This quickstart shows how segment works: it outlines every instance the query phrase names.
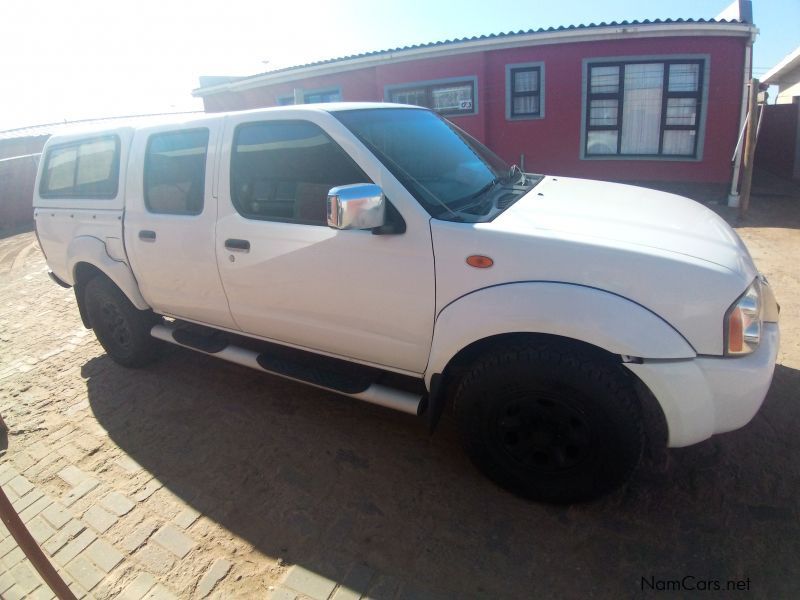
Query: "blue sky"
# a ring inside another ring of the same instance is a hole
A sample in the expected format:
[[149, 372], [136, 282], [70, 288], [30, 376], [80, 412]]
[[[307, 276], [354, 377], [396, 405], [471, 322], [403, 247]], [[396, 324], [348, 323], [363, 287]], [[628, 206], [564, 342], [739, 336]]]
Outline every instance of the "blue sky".
[[[511, 0], [463, 0], [459, 2], [379, 2], [375, 0], [301, 0], [257, 2], [250, 0], [202, 0], [169, 2], [165, 0], [83, 0], [77, 3], [60, 0], [3, 0], [0, 33], [0, 130], [47, 122], [129, 114], [202, 109], [200, 101], [190, 96], [199, 75], [245, 75], [320, 59], [437, 40], [531, 28], [607, 21], [664, 18], [713, 18], [727, 6], [726, 0], [672, 0], [668, 2], [619, 0], [565, 0], [546, 2]], [[753, 0], [755, 21], [761, 32], [755, 47], [753, 66], [758, 77], [800, 44], [800, 0]]]

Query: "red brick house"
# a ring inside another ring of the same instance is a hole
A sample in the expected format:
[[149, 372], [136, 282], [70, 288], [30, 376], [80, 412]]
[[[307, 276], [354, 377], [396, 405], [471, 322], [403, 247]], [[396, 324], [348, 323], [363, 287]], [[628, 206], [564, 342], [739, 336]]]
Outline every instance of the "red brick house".
[[228, 111], [302, 102], [355, 101], [382, 101], [425, 105], [442, 113], [511, 162], [524, 163], [525, 170], [591, 178], [646, 182], [684, 182], [713, 184], [721, 190], [731, 182], [733, 153], [742, 119], [744, 82], [750, 77], [750, 54], [757, 29], [743, 20], [685, 20], [679, 19], [551, 28], [446, 41], [350, 56], [239, 78], [204, 78], [193, 94], [203, 99], [206, 111]]

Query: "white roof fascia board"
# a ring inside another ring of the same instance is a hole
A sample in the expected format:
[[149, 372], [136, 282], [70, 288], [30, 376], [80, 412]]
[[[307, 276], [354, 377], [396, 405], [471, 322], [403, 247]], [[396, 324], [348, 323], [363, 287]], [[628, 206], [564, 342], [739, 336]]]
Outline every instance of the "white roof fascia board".
[[786, 73], [800, 66], [800, 46], [784, 58], [764, 75], [761, 81], [768, 84], [778, 84], [782, 76]]

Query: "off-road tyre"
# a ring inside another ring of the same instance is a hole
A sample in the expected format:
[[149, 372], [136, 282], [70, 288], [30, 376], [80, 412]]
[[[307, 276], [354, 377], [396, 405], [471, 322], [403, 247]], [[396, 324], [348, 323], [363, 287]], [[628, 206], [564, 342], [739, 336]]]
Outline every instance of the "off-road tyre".
[[120, 365], [131, 368], [142, 367], [154, 361], [159, 355], [160, 343], [149, 334], [152, 327], [161, 319], [151, 311], [137, 309], [117, 286], [105, 276], [97, 275], [85, 285], [84, 300], [89, 321], [98, 340], [109, 356]]
[[594, 499], [617, 488], [629, 479], [641, 459], [645, 443], [642, 412], [634, 387], [623, 367], [599, 353], [566, 344], [532, 342], [494, 350], [476, 361], [458, 384], [454, 399], [454, 410], [463, 445], [471, 459], [484, 474], [501, 486], [518, 495], [529, 499], [561, 504]]

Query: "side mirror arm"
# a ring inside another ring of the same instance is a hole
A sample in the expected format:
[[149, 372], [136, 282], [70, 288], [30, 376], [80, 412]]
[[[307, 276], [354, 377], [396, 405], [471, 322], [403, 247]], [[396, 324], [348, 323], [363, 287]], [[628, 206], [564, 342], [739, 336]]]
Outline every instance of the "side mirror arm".
[[385, 218], [385, 222], [383, 225], [373, 228], [371, 231], [373, 235], [397, 235], [405, 233], [406, 229], [406, 223], [402, 216], [390, 201], [386, 200]]

